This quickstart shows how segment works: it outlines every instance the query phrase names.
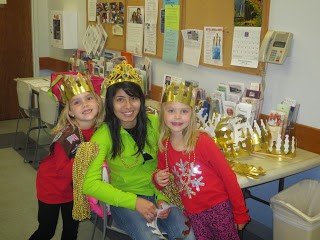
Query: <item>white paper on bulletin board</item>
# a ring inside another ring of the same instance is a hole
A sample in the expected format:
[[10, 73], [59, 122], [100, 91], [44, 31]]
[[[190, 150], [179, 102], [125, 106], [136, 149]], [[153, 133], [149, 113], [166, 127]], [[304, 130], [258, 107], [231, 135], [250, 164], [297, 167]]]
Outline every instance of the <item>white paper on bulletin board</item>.
[[87, 5], [88, 3], [87, 9], [88, 13], [87, 11], [88, 21], [92, 21], [95, 22], [96, 20], [96, 6], [97, 0], [88, 0]]
[[231, 65], [253, 68], [257, 68], [258, 64], [259, 49], [260, 43], [260, 39], [261, 27], [235, 27], [234, 30], [232, 50], [232, 56]]

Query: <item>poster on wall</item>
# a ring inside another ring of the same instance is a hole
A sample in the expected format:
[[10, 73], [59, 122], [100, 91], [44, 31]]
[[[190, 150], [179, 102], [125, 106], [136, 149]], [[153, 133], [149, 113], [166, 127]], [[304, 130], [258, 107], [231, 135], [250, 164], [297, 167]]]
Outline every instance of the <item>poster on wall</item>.
[[144, 36], [144, 53], [154, 55], [156, 55], [157, 39], [157, 29], [158, 9], [158, 0], [146, 0], [145, 3], [145, 15]]
[[138, 56], [142, 56], [143, 41], [144, 11], [144, 7], [142, 6], [128, 6], [127, 9], [127, 26], [126, 31], [127, 29], [126, 36], [126, 51]]
[[205, 27], [204, 30], [204, 63], [207, 64], [219, 66], [223, 66], [223, 27]]
[[250, 26], [257, 27], [261, 27], [262, 19], [262, 1], [260, 0], [234, 0], [234, 10], [235, 8], [234, 15], [234, 26], [246, 26], [246, 27]]

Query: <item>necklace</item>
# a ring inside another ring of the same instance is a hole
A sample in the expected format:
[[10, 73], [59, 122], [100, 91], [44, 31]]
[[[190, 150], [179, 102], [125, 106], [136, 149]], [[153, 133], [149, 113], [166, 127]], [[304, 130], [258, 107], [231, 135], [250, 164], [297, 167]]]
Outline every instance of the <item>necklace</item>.
[[85, 219], [90, 219], [91, 210], [87, 198], [87, 196], [82, 193], [84, 178], [88, 168], [92, 160], [97, 156], [98, 152], [98, 147], [95, 143], [89, 142], [84, 142], [84, 137], [80, 127], [77, 127], [80, 139], [80, 143], [75, 155], [74, 162], [72, 168], [72, 181], [73, 187], [74, 205], [72, 211], [72, 217], [76, 220], [81, 221]]
[[[178, 193], [184, 191], [191, 182], [191, 170], [192, 172], [191, 166], [194, 166], [195, 160], [195, 151], [193, 151], [193, 160], [191, 163], [191, 155], [192, 154], [188, 153], [188, 159], [184, 173], [183, 170], [181, 176], [180, 181], [181, 187], [180, 185], [178, 190], [177, 188]], [[168, 159], [167, 154], [168, 148], [169, 138], [167, 138], [166, 143], [165, 158], [166, 164], [166, 168], [168, 168]]]
[[80, 139], [80, 143], [83, 143], [84, 141], [84, 137], [82, 132], [80, 128], [78, 127], [77, 127]]

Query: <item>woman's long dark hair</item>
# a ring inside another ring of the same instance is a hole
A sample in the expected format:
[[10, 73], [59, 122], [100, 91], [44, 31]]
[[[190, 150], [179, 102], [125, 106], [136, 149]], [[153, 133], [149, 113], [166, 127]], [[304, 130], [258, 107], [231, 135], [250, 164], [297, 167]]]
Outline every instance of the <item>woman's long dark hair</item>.
[[105, 102], [105, 106], [106, 114], [105, 121], [109, 127], [111, 135], [113, 141], [112, 148], [112, 158], [114, 158], [118, 155], [120, 155], [124, 146], [121, 137], [120, 139], [120, 134], [121, 124], [119, 120], [114, 113], [113, 99], [117, 92], [121, 89], [127, 94], [131, 97], [135, 97], [139, 98], [141, 103], [139, 112], [137, 116], [136, 133], [136, 142], [138, 149], [136, 154], [142, 153], [142, 152], [147, 140], [147, 117], [145, 107], [145, 97], [141, 88], [138, 84], [131, 82], [122, 82], [111, 85], [107, 90]]

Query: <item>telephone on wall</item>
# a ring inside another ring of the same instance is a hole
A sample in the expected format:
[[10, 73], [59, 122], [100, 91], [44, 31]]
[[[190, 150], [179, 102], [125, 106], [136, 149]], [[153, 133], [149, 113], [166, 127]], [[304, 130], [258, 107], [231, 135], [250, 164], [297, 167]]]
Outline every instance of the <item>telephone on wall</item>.
[[260, 48], [259, 55], [259, 61], [262, 62], [267, 62], [277, 64], [283, 64], [290, 51], [293, 34], [289, 32], [270, 31], [269, 30], [265, 36]]

